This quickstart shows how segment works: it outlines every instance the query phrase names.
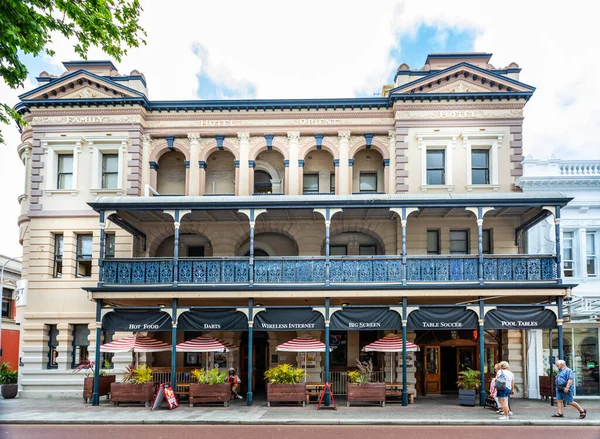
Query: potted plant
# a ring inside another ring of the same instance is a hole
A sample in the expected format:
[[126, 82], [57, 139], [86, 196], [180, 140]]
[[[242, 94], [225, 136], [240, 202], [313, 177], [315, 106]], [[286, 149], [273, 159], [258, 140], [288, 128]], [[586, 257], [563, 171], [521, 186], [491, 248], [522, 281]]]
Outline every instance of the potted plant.
[[227, 376], [227, 372], [220, 372], [217, 367], [207, 371], [203, 368], [193, 370], [191, 373], [192, 378], [196, 381], [189, 384], [189, 406], [192, 407], [197, 403], [223, 403], [224, 407], [228, 407], [229, 405], [231, 390], [231, 385], [225, 382]]
[[347, 375], [348, 379], [347, 390], [347, 406], [349, 407], [351, 402], [376, 402], [381, 404], [381, 406], [385, 406], [386, 389], [384, 383], [373, 382], [373, 365], [371, 359], [367, 362], [361, 362], [357, 359], [357, 370], [349, 371]]
[[266, 371], [264, 375], [267, 380], [267, 403], [269, 407], [272, 402], [294, 402], [301, 403], [303, 407], [305, 406], [306, 390], [306, 383], [301, 381], [306, 375], [301, 368], [294, 367], [289, 364], [281, 364]]
[[477, 395], [481, 385], [480, 378], [480, 372], [469, 368], [459, 373], [457, 384], [459, 392], [459, 405], [475, 406], [477, 402]]
[[[77, 373], [81, 371], [85, 371], [83, 391], [83, 398], [86, 403], [90, 401], [92, 397], [94, 384], [94, 362], [89, 360], [88, 358], [84, 358], [75, 370], [73, 370], [73, 373]], [[99, 396], [108, 396], [110, 391], [110, 384], [116, 381], [116, 375], [108, 375], [107, 371], [101, 369], [99, 373]], [[111, 364], [107, 361], [105, 361], [104, 368], [109, 368]]]
[[4, 399], [10, 399], [15, 398], [18, 392], [18, 371], [10, 368], [10, 364], [7, 362], [2, 362], [0, 365], [0, 376], [1, 394]]
[[122, 402], [133, 402], [144, 403], [147, 408], [152, 401], [154, 393], [154, 385], [152, 375], [152, 370], [145, 365], [141, 365], [137, 367], [131, 365], [126, 368], [122, 383], [113, 382], [110, 386], [110, 399], [112, 404], [117, 406]]

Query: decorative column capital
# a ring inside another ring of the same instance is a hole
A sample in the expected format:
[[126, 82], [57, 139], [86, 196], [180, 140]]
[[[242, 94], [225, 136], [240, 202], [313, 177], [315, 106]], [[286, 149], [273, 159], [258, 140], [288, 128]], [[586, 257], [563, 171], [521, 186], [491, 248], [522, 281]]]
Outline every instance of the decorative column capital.
[[341, 143], [342, 142], [349, 142], [351, 136], [351, 132], [349, 131], [339, 131], [338, 133], [338, 137]]
[[238, 138], [241, 142], [245, 142], [249, 141], [250, 137], [250, 133], [248, 132], [239, 132], [241, 133], [237, 133], [238, 137]]
[[143, 141], [144, 145], [150, 146], [152, 142], [152, 137], [148, 134], [144, 134], [143, 137]]
[[390, 140], [394, 139], [395, 140], [396, 133], [395, 130], [389, 130], [388, 132], [388, 136], [390, 139]]
[[287, 133], [287, 136], [290, 142], [297, 141], [295, 142], [299, 141], [300, 137], [300, 132], [298, 131], [292, 131]]
[[201, 136], [199, 133], [188, 133], [187, 136], [190, 141], [190, 143], [194, 143], [198, 144], [200, 142]]

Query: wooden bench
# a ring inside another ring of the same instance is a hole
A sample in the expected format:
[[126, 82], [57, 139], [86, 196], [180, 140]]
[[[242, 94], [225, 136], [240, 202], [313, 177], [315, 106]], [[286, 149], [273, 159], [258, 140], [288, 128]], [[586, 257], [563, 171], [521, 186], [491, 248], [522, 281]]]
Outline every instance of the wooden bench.
[[321, 390], [316, 390], [307, 390], [306, 393], [306, 404], [309, 404], [310, 402], [310, 397], [315, 396], [317, 400], [317, 401], [314, 402], [317, 402], [320, 395], [321, 394]]
[[[402, 397], [402, 391], [386, 391], [386, 399], [389, 397]], [[414, 402], [415, 392], [411, 391], [408, 391], [408, 400], [409, 404], [414, 404]]]

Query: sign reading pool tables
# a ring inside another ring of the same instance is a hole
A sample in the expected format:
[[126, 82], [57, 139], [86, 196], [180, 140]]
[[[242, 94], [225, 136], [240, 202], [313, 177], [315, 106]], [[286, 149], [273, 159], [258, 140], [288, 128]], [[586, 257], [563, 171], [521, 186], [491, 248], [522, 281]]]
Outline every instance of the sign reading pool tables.
[[505, 307], [499, 307], [486, 313], [485, 318], [485, 328], [490, 329], [553, 329], [557, 327], [556, 318], [555, 314], [551, 311], [542, 307], [513, 307], [507, 306]]

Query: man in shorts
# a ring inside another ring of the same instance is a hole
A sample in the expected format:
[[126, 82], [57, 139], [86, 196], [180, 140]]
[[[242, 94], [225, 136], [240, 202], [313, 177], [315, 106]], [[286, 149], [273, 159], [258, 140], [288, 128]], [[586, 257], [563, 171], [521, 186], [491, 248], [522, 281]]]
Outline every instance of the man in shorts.
[[563, 360], [557, 360], [556, 364], [559, 371], [556, 377], [556, 395], [558, 406], [558, 413], [553, 414], [552, 417], [564, 417], [563, 412], [564, 403], [570, 405], [576, 408], [580, 414], [579, 418], [582, 419], [586, 418], [587, 411], [574, 401], [573, 389], [574, 375], [572, 370], [566, 366], [566, 362]]

